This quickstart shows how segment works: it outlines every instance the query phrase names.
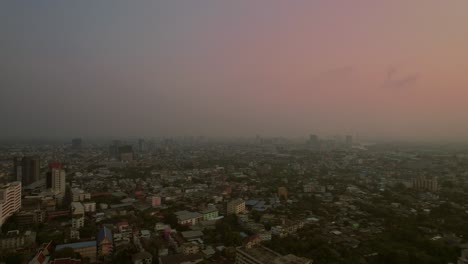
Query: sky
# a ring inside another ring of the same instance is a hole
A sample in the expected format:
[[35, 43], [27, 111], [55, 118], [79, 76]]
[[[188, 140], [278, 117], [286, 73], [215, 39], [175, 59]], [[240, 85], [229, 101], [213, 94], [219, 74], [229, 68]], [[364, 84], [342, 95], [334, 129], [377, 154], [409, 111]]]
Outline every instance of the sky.
[[419, 139], [468, 139], [468, 0], [398, 0], [386, 1], [364, 0], [343, 1], [333, 0], [238, 0], [234, 1], [202, 0], [129, 1], [123, 0], [79, 1], [24, 1], [6, 0], [0, 3], [0, 137], [56, 137], [199, 136], [291, 136], [354, 134], [376, 137]]

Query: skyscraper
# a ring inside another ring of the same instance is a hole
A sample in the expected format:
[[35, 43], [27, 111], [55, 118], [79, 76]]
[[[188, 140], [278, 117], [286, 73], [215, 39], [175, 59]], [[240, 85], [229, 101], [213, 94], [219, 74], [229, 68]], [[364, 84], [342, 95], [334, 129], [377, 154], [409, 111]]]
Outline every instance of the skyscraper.
[[121, 146], [122, 142], [119, 140], [113, 140], [112, 143], [109, 148], [109, 156], [114, 159], [120, 159], [119, 147]]
[[351, 135], [347, 135], [346, 138], [346, 145], [352, 145], [352, 136]]
[[313, 148], [318, 148], [319, 146], [319, 139], [317, 135], [313, 134], [312, 133], [309, 137], [309, 142], [308, 140], [309, 145]]
[[40, 159], [37, 157], [23, 157], [22, 159], [21, 174], [21, 178], [17, 178], [18, 181], [21, 181], [23, 187], [28, 185], [39, 180], [40, 174]]
[[120, 160], [122, 161], [129, 162], [133, 160], [133, 149], [131, 145], [125, 145], [118, 148], [119, 156]]
[[15, 157], [13, 161], [14, 161], [13, 172], [13, 177], [12, 181], [21, 181], [22, 179], [22, 161], [21, 157]]
[[138, 150], [140, 153], [144, 152], [145, 148], [145, 143], [144, 139], [139, 139], [138, 142]]
[[46, 183], [46, 187], [56, 194], [65, 194], [65, 188], [66, 174], [64, 170], [62, 169], [62, 165], [58, 162], [53, 162], [49, 164], [49, 171], [47, 175]]
[[82, 139], [80, 138], [76, 138], [72, 139], [72, 148], [75, 149], [81, 149], [82, 145]]

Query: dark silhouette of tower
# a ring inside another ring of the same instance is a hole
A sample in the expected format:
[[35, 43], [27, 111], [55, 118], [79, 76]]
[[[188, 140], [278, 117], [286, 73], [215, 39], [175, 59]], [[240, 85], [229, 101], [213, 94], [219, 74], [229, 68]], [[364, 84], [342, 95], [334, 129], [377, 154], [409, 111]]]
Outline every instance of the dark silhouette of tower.
[[75, 149], [81, 149], [82, 145], [82, 139], [80, 138], [74, 138], [76, 139], [72, 139], [72, 148]]
[[40, 159], [37, 157], [23, 157], [21, 163], [21, 179], [16, 178], [22, 182], [22, 186], [26, 186], [38, 180], [39, 180], [40, 174]]

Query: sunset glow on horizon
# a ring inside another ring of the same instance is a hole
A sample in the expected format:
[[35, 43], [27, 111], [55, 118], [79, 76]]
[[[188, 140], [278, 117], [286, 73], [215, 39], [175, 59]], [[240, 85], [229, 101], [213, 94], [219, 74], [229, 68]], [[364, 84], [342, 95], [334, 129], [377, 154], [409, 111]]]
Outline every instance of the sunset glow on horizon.
[[[53, 126], [58, 136], [83, 135], [91, 136], [174, 135], [251, 136], [258, 134], [280, 136], [305, 136], [312, 132], [325, 135], [342, 134], [357, 134], [376, 137], [468, 140], [468, 84], [468, 1], [406, 0], [382, 1], [363, 0], [349, 1], [208, 1], [210, 0], [141, 2], [125, 1], [42, 1], [29, 2], [5, 1], [0, 5], [1, 63], [0, 115], [6, 125], [0, 132], [4, 137], [27, 136], [31, 133], [46, 135]], [[34, 115], [48, 117], [45, 122], [27, 121]]]

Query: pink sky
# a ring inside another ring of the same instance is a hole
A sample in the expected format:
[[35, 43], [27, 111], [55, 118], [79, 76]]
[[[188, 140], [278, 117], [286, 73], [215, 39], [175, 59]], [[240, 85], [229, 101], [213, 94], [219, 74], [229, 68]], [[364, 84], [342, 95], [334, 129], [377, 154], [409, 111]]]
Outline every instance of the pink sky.
[[[53, 2], [27, 6], [23, 4], [5, 4], [2, 15], [8, 23], [1, 23], [0, 32], [8, 37], [0, 52], [6, 59], [3, 66], [10, 77], [4, 81], [5, 90], [0, 92], [1, 113], [30, 108], [44, 115], [69, 123], [60, 134], [121, 135], [262, 135], [355, 134], [379, 136], [422, 138], [468, 138], [468, 124], [465, 120], [468, 107], [468, 1], [408, 0], [379, 1], [369, 0], [337, 1], [262, 1], [258, 0], [222, 1], [155, 1], [150, 4], [110, 1], [106, 4], [79, 3], [48, 6]], [[11, 120], [13, 134], [31, 129], [22, 126], [30, 116], [20, 111]], [[64, 111], [49, 94], [61, 95], [62, 104], [69, 106]], [[37, 121], [37, 130], [46, 133], [48, 127]], [[22, 98], [25, 90], [35, 95], [34, 100]], [[109, 100], [111, 94], [113, 100], [103, 110], [102, 103]], [[94, 127], [90, 132], [82, 127]]]

